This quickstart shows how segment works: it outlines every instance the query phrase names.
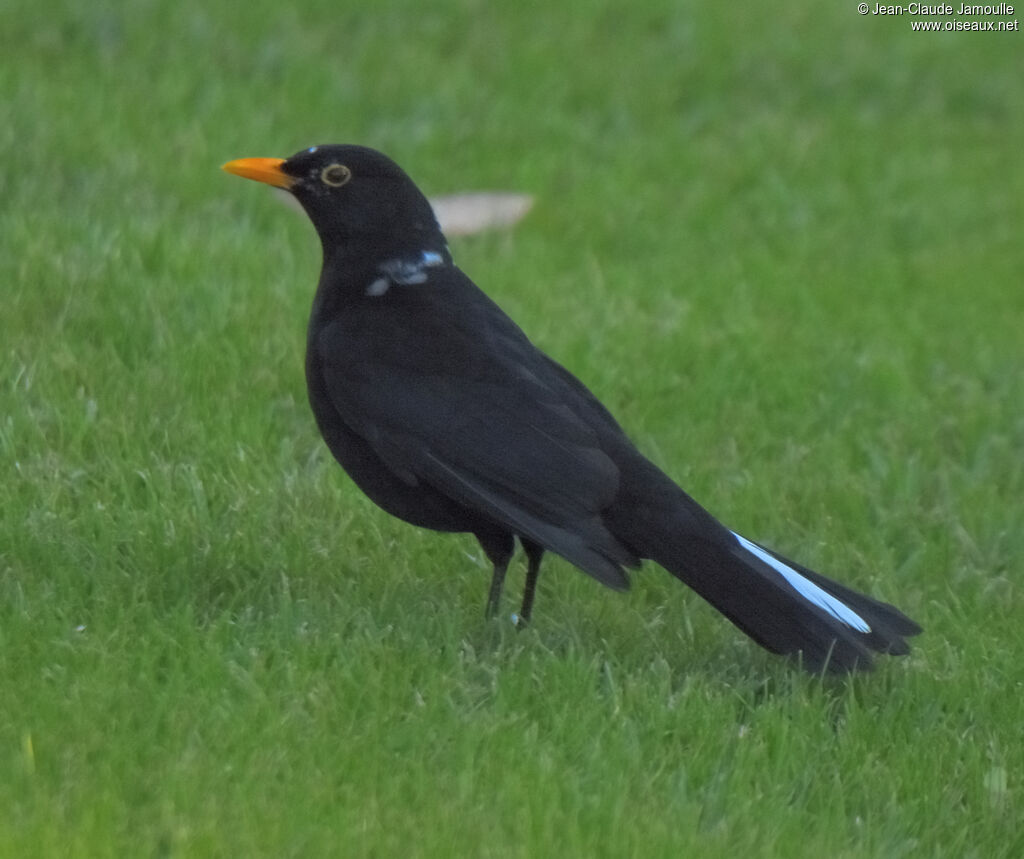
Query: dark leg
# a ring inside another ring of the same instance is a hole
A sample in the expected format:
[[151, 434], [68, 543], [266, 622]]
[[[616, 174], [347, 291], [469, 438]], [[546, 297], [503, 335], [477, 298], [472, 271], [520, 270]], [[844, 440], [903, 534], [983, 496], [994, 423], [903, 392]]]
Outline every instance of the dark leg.
[[500, 602], [504, 580], [506, 574], [509, 561], [507, 559], [502, 562], [496, 562], [494, 565], [487, 603], [485, 610], [485, 618], [490, 619], [496, 616], [500, 608]]
[[493, 565], [493, 571], [485, 613], [485, 618], [489, 619], [495, 616], [499, 609], [501, 596], [505, 575], [514, 550], [514, 539], [511, 534], [498, 532], [476, 533], [476, 537]]
[[521, 538], [520, 541], [527, 556], [528, 565], [522, 605], [517, 625], [522, 628], [529, 624], [535, 595], [535, 591], [544, 552], [544, 548], [530, 541]]

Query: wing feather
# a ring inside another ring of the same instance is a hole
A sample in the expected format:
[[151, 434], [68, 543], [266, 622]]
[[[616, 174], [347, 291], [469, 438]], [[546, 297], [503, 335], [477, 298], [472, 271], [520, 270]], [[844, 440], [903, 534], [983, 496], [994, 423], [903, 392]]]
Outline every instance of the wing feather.
[[[619, 489], [619, 469], [601, 447], [597, 433], [585, 419], [591, 403], [573, 403], [574, 394], [551, 368], [550, 362], [502, 315], [498, 331], [480, 325], [471, 332], [448, 330], [438, 349], [437, 315], [392, 313], [374, 316], [372, 330], [356, 312], [335, 320], [319, 330], [315, 343], [325, 385], [334, 408], [352, 430], [367, 440], [384, 462], [406, 482], [425, 482], [458, 502], [562, 555], [611, 587], [624, 588], [628, 583], [619, 565], [636, 564], [636, 556], [611, 535], [600, 518], [602, 510], [612, 503]], [[417, 353], [430, 357], [421, 362], [409, 359]]]

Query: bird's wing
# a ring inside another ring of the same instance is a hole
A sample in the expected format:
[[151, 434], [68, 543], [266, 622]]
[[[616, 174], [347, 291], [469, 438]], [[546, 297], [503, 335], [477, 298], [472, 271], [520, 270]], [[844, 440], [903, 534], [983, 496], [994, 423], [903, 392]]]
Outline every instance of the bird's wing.
[[626, 581], [618, 565], [635, 559], [604, 527], [598, 514], [613, 501], [619, 486], [619, 469], [599, 445], [597, 435], [565, 396], [564, 384], [551, 378], [546, 360], [496, 308], [483, 304], [456, 314], [439, 313], [437, 307], [419, 307], [413, 302], [395, 302], [389, 307], [356, 308], [319, 329], [314, 344], [325, 388], [340, 418], [369, 444], [394, 473], [408, 482], [424, 482], [461, 503], [564, 556], [608, 584], [622, 588]]

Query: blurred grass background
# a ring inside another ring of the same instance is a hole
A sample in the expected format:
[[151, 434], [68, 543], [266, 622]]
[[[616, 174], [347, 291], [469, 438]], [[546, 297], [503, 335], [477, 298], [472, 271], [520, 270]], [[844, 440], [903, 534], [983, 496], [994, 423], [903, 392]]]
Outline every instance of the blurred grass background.
[[[0, 856], [737, 856], [1020, 856], [1024, 744], [1020, 567], [1024, 448], [1023, 56], [1019, 34], [910, 33], [909, 21], [794, 0], [763, 8], [687, 2], [480, 3], [197, 3], [6, 1], [0, 12], [0, 766]], [[554, 559], [542, 579], [535, 625], [526, 635], [481, 619], [489, 571], [472, 539], [421, 533], [376, 511], [329, 460], [308, 412], [301, 370], [305, 320], [320, 261], [313, 229], [261, 189], [218, 172], [229, 157], [281, 155], [321, 142], [360, 142], [389, 152], [429, 194], [492, 188], [532, 192], [538, 205], [517, 230], [458, 240], [456, 259], [547, 350], [590, 384], [655, 460], [728, 524], [844, 581], [897, 603], [927, 627], [912, 657], [848, 683], [822, 685], [764, 654], [656, 567], [637, 576], [629, 596], [613, 595]]]

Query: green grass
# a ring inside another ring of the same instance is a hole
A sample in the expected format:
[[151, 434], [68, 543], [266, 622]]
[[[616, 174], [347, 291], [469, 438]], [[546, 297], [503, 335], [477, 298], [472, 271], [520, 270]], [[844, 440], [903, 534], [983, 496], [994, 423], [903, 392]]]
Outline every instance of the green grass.
[[[759, 9], [708, 3], [448, 4], [71, 2], [8, 1], [0, 28], [0, 757], [0, 856], [518, 856], [1016, 857], [1024, 854], [1022, 503], [1024, 496], [1024, 116], [1020, 34], [911, 34], [907, 19], [860, 17], [851, 5], [788, 1]], [[222, 161], [334, 141], [364, 142], [393, 154], [431, 194], [491, 187], [535, 193], [537, 208], [514, 233], [459, 240], [456, 258], [544, 347], [594, 387], [646, 452], [729, 525], [902, 607], [927, 627], [912, 656], [850, 682], [822, 683], [763, 653], [659, 569], [645, 569], [627, 596], [612, 594], [553, 558], [541, 582], [535, 626], [525, 634], [481, 619], [489, 573], [472, 539], [421, 533], [378, 512], [329, 460], [307, 409], [301, 369], [305, 319], [319, 263], [313, 230], [259, 187], [219, 173]]]

